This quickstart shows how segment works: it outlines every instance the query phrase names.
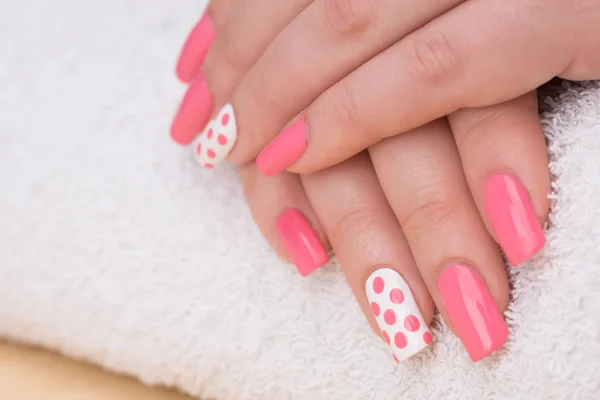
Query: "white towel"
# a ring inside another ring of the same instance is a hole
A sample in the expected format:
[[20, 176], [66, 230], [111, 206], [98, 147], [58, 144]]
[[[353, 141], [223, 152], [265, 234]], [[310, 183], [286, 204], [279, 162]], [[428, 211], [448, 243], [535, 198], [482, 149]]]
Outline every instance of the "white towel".
[[174, 79], [173, 66], [181, 41], [203, 8], [193, 0], [105, 0], [97, 3], [71, 0], [4, 1], [0, 21], [0, 336], [47, 347], [138, 377], [148, 383], [171, 385], [194, 395], [221, 400], [456, 399], [597, 399], [600, 392], [600, 226], [600, 84], [566, 84], [547, 102], [544, 125], [548, 140], [555, 191], [546, 249], [533, 262], [511, 271], [513, 297], [507, 317], [511, 333], [505, 350], [477, 364], [471, 363], [460, 343], [438, 319], [433, 326], [435, 341], [431, 349], [400, 366], [391, 361], [384, 344], [370, 331], [337, 266], [331, 265], [304, 279], [272, 253], [252, 221], [233, 167], [206, 172], [195, 165], [188, 150], [169, 143], [168, 124], [184, 88]]

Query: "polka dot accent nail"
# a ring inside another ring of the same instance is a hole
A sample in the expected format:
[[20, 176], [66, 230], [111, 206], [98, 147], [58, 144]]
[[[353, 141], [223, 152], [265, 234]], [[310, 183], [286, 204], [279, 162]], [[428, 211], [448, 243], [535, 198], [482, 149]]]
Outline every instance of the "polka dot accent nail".
[[208, 123], [204, 130], [197, 139], [195, 150], [195, 155], [198, 163], [205, 168], [212, 168], [223, 161], [227, 156], [235, 144], [237, 137], [237, 128], [233, 109], [231, 105], [227, 103], [219, 112], [213, 120]]
[[432, 336], [424, 320], [408, 285], [399, 273], [389, 268], [383, 268], [373, 272], [367, 280], [365, 286], [368, 299], [386, 343], [389, 345], [394, 359], [401, 362], [409, 358], [422, 350], [432, 342]]

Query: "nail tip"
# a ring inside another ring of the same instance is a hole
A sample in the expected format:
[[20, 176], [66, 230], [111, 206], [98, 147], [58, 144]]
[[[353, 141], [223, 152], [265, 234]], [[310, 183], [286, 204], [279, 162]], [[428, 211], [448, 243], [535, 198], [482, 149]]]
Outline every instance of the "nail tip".
[[276, 228], [284, 246], [301, 276], [305, 277], [328, 262], [329, 257], [317, 233], [306, 216], [300, 210], [293, 208], [289, 208], [282, 211], [277, 218], [276, 223]]
[[321, 254], [317, 254], [312, 262], [301, 263], [295, 264], [301, 276], [306, 277], [312, 273], [325, 265], [329, 262], [329, 257], [323, 248]]
[[517, 267], [529, 260], [538, 254], [545, 247], [546, 241], [545, 235], [542, 232], [538, 239], [532, 247], [531, 250], [524, 255], [514, 256], [510, 257], [506, 255], [509, 262], [513, 267]]
[[184, 84], [188, 84], [193, 80], [193, 76], [189, 76], [192, 75], [181, 70], [179, 66], [177, 66], [175, 71], [175, 75], [178, 80], [182, 83]]
[[170, 128], [169, 133], [171, 140], [177, 144], [180, 145], [184, 146], [190, 144], [193, 138], [189, 138], [185, 135], [183, 135], [180, 129], [181, 128], [177, 126], [177, 120], [174, 120]]

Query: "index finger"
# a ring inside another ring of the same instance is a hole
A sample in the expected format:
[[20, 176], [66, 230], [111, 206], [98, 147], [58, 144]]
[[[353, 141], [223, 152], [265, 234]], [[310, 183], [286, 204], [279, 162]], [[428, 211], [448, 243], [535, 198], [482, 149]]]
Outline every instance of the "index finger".
[[[522, 20], [540, 11], [538, 1], [528, 0], [519, 2], [519, 12], [515, 12], [514, 1], [491, 2], [474, 0], [460, 5], [409, 35], [392, 47], [367, 62], [318, 98], [305, 112], [303, 121], [289, 129], [284, 130], [257, 158], [257, 166], [270, 176], [279, 171], [262, 166], [277, 165], [295, 172], [304, 173], [321, 169], [340, 162], [386, 137], [410, 130], [464, 107], [477, 107], [494, 104], [515, 98], [536, 88], [565, 69], [572, 58], [569, 41], [556, 33], [552, 21], [542, 18]], [[302, 145], [302, 151], [291, 152], [283, 145], [295, 140]]]

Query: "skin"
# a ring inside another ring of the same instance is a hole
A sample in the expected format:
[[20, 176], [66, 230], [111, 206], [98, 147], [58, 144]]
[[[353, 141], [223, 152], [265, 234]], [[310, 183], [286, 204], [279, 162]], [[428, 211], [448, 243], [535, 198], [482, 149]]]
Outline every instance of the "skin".
[[[281, 14], [273, 15], [261, 10], [271, 4], [280, 4], [275, 0], [266, 0], [252, 10], [246, 4], [253, 0], [238, 0], [250, 19], [260, 21], [262, 29], [253, 29], [250, 23], [225, 27], [224, 40], [217, 40], [207, 59], [208, 80], [225, 66], [244, 69], [244, 76], [223, 101], [233, 105], [241, 134], [228, 160], [236, 164], [250, 162], [297, 115], [302, 114], [307, 124], [307, 148], [300, 158], [288, 168], [295, 173], [312, 172], [340, 162], [385, 138], [405, 132], [461, 109], [493, 105], [520, 97], [556, 76], [573, 80], [600, 79], [600, 3], [594, 0], [573, 2], [538, 0], [515, 0], [490, 2], [481, 0], [428, 2], [383, 0], [371, 2], [356, 0], [316, 0], [307, 5], [305, 0], [292, 0]], [[290, 20], [290, 14], [303, 7], [302, 11]]]
[[[286, 35], [295, 35], [301, 43], [306, 33], [299, 28], [317, 30], [306, 37], [319, 38], [318, 14], [317, 3], [333, 4], [342, 2], [296, 0], [288, 2], [265, 1], [252, 8], [248, 0], [214, 0], [208, 11], [216, 26], [216, 38], [202, 67], [214, 99], [215, 113], [225, 102], [234, 101], [240, 124], [254, 112], [253, 127], [246, 124], [230, 159], [237, 163], [251, 212], [266, 239], [282, 258], [289, 259], [276, 230], [276, 218], [286, 208], [297, 208], [306, 215], [326, 246], [334, 249], [349, 284], [374, 331], [380, 334], [363, 289], [367, 275], [378, 265], [392, 265], [407, 281], [427, 323], [431, 322], [436, 305], [451, 328], [435, 282], [441, 269], [452, 261], [466, 261], [480, 273], [501, 312], [507, 308], [509, 292], [503, 261], [484, 208], [483, 190], [491, 174], [510, 173], [526, 188], [540, 223], [548, 216], [550, 183], [547, 154], [537, 111], [537, 97], [531, 90], [541, 83], [534, 79], [527, 85], [507, 84], [505, 79], [486, 83], [483, 91], [477, 85], [485, 72], [473, 74], [474, 82], [462, 81], [465, 89], [460, 102], [454, 98], [453, 81], [434, 70], [419, 69], [425, 66], [421, 59], [398, 62], [407, 46], [405, 37], [421, 38], [442, 21], [427, 25], [416, 32], [412, 31], [427, 22], [427, 18], [451, 19], [466, 6], [466, 2], [449, 2], [435, 12], [421, 12], [402, 29], [390, 33], [390, 45], [378, 52], [364, 50], [352, 62], [341, 67], [334, 63], [327, 74], [291, 79], [289, 73], [316, 73], [308, 68], [289, 71], [281, 65], [288, 60], [282, 51]], [[305, 154], [291, 169], [303, 174], [283, 172], [272, 178], [260, 174], [253, 159], [263, 146], [300, 113], [306, 117], [309, 125], [309, 145]], [[348, 32], [342, 19], [339, 37], [329, 36], [332, 45], [355, 46], [365, 28], [359, 24]], [[347, 120], [346, 96], [360, 92], [365, 98], [356, 103], [356, 115]], [[318, 132], [329, 132], [319, 139], [319, 146], [310, 146]], [[465, 3], [444, 16], [455, 3]], [[264, 23], [264, 29], [257, 29], [255, 20]], [[441, 89], [428, 93], [427, 85]], [[272, 118], [263, 114], [271, 106]], [[399, 97], [398, 93], [418, 93], [422, 93]], [[327, 55], [327, 46], [317, 50]], [[521, 92], [514, 87], [530, 87]], [[480, 46], [488, 36], [481, 35]], [[393, 36], [401, 36], [394, 45]], [[330, 20], [328, 28], [337, 26]], [[386, 75], [376, 71], [393, 71]], [[289, 82], [302, 82], [296, 87]]]

